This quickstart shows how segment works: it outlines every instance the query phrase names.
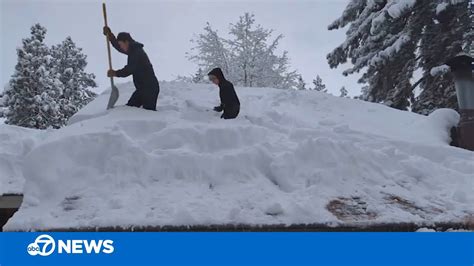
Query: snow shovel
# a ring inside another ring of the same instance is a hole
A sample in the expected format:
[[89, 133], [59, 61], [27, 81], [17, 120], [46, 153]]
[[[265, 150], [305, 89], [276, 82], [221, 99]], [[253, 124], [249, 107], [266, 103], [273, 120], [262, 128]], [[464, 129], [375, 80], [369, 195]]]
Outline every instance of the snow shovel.
[[[113, 108], [119, 97], [119, 93], [118, 89], [114, 84], [114, 82], [113, 77], [110, 77], [111, 85], [111, 92], [108, 103], [107, 108], [108, 109], [109, 109]], [[109, 38], [107, 35], [106, 37], [107, 46], [108, 58], [109, 68], [111, 71], [112, 67], [111, 51]], [[107, 20], [106, 5], [107, 4], [103, 3], [103, 14], [105, 26], [108, 26]]]

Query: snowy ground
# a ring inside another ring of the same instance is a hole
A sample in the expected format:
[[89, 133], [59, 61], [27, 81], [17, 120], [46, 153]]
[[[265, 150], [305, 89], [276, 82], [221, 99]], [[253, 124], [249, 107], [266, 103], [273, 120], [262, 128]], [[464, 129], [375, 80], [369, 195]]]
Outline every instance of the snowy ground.
[[[440, 110], [427, 117], [361, 101], [340, 98], [312, 91], [296, 91], [261, 88], [237, 88], [243, 107], [240, 117], [232, 121], [221, 120], [218, 114], [209, 110], [218, 103], [218, 90], [212, 86], [162, 82], [158, 112], [120, 106], [110, 111], [104, 110], [109, 95], [102, 95], [70, 120], [71, 125], [51, 133], [27, 155], [22, 168], [25, 177], [24, 202], [20, 209], [6, 225], [4, 230], [27, 230], [75, 227], [223, 224], [252, 224], [414, 222], [463, 222], [474, 213], [474, 153], [449, 146], [448, 129], [458, 121], [457, 113], [450, 110]], [[121, 85], [119, 105], [123, 105], [131, 93], [131, 84]]]

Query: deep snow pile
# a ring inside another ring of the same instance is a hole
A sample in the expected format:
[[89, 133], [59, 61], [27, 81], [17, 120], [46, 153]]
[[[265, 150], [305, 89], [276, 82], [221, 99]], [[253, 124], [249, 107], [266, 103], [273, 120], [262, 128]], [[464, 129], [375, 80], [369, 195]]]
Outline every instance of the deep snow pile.
[[28, 152], [32, 150], [36, 143], [40, 141], [47, 133], [46, 131], [42, 131], [7, 125], [0, 120], [0, 195], [5, 194], [21, 194], [23, 190], [23, 185], [24, 181], [21, 168], [24, 157]]
[[[260, 88], [236, 88], [242, 103], [241, 117], [232, 121], [219, 120], [220, 114], [210, 111], [218, 102], [218, 90], [212, 86], [175, 83], [163, 83], [157, 112], [121, 106], [109, 111], [104, 110], [109, 95], [102, 95], [73, 117], [70, 125], [52, 133], [26, 157], [23, 172], [26, 178], [24, 204], [3, 229], [8, 230], [25, 230], [52, 228], [112, 226], [220, 224], [268, 224], [360, 222], [417, 222], [462, 221], [474, 213], [474, 153], [449, 146], [449, 128], [457, 122], [458, 114], [451, 110], [439, 110], [429, 117], [399, 111], [380, 105], [332, 96], [314, 91], [295, 91]], [[119, 103], [123, 105], [131, 93], [131, 83], [119, 87], [121, 95]]]

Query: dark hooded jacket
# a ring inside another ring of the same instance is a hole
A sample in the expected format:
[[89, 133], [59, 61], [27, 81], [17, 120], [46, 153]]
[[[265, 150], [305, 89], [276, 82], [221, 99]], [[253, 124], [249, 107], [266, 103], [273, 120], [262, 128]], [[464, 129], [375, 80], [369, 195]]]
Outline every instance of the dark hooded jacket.
[[130, 99], [127, 105], [139, 107], [142, 106], [147, 109], [156, 110], [156, 103], [160, 88], [159, 87], [159, 83], [155, 75], [153, 67], [147, 55], [143, 49], [144, 45], [135, 41], [127, 34], [130, 45], [127, 52], [121, 50], [117, 40], [113, 34], [109, 38], [114, 48], [120, 52], [128, 55], [127, 65], [123, 68], [116, 71], [116, 77], [125, 77], [133, 75], [133, 80], [136, 90]]
[[239, 108], [240, 106], [240, 102], [234, 88], [233, 84], [227, 80], [226, 80], [222, 71], [220, 68], [216, 68], [211, 71], [208, 75], [213, 75], [217, 77], [219, 81], [219, 92], [221, 103], [221, 107], [223, 108], [224, 112], [224, 113], [229, 112], [233, 109]]

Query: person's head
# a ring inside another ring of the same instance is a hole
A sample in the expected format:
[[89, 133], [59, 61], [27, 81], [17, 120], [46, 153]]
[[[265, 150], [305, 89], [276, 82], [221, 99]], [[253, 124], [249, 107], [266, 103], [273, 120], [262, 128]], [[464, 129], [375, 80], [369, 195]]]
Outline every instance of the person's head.
[[128, 52], [130, 45], [131, 42], [133, 42], [133, 40], [130, 34], [126, 32], [120, 32], [117, 37], [117, 40], [120, 47], [122, 51], [127, 52]]
[[218, 85], [219, 85], [219, 78], [218, 80], [217, 76], [213, 75], [208, 75], [209, 79], [213, 84]]
[[223, 81], [225, 79], [222, 71], [220, 68], [215, 68], [210, 72], [208, 73], [208, 77], [210, 81], [216, 85], [219, 85], [221, 81]]

